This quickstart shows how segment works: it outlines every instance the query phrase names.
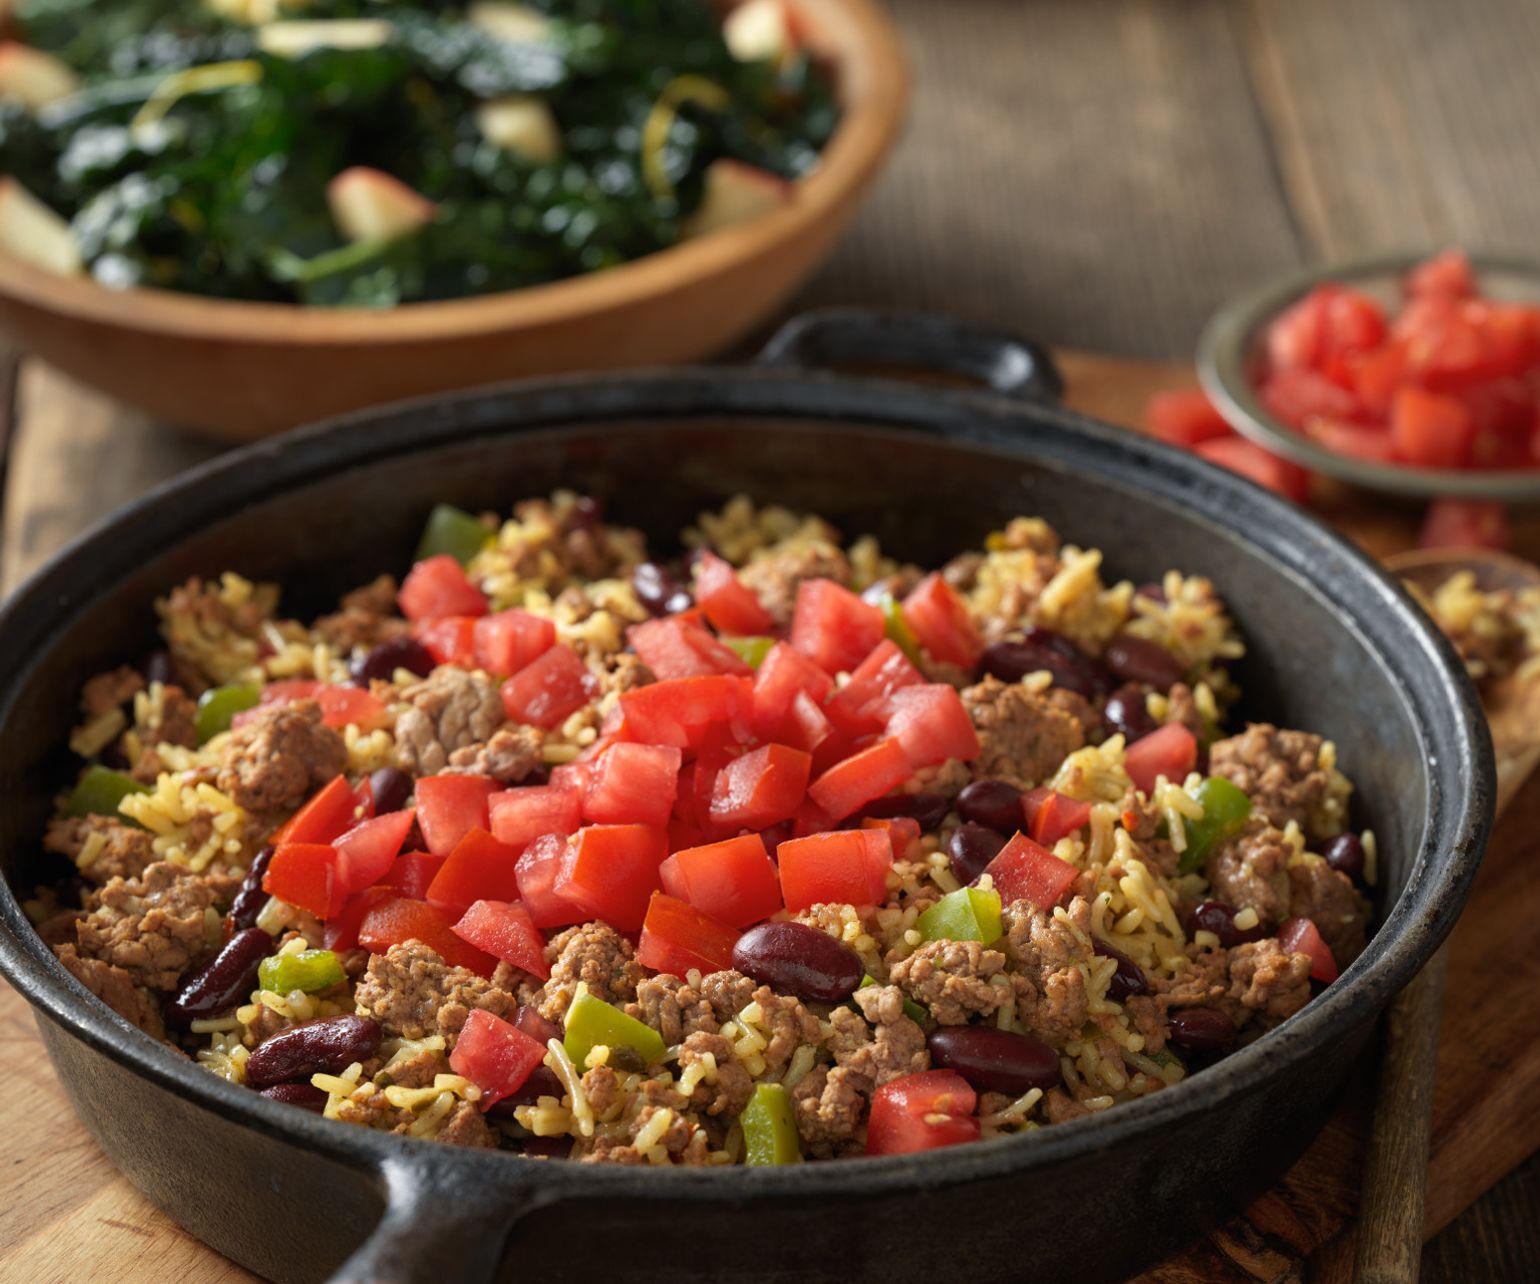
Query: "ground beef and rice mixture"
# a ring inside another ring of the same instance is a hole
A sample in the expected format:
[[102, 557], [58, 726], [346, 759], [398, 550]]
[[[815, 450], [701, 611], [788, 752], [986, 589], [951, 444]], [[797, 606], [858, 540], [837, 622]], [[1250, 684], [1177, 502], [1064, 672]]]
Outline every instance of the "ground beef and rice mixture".
[[[398, 583], [381, 576], [310, 626], [280, 615], [278, 590], [231, 574], [176, 586], [157, 604], [165, 650], [87, 682], [72, 746], [89, 763], [43, 839], [72, 875], [29, 902], [41, 932], [73, 975], [125, 1018], [227, 1078], [350, 1124], [582, 1162], [706, 1164], [821, 1159], [1032, 1131], [1155, 1092], [1285, 1020], [1365, 947], [1374, 840], [1349, 830], [1348, 783], [1329, 742], [1305, 730], [1226, 724], [1241, 641], [1212, 583], [1172, 571], [1158, 584], [1106, 583], [1099, 552], [1064, 544], [1043, 521], [1023, 517], [933, 574], [888, 560], [870, 537], [845, 545], [825, 520], [736, 499], [685, 533], [691, 559], [652, 563], [640, 534], [604, 522], [594, 501], [561, 493], [518, 505], [509, 521], [455, 514], [457, 542]], [[708, 726], [682, 715], [676, 693], [712, 690], [741, 701]], [[687, 875], [729, 848], [761, 891]], [[469, 798], [483, 810], [457, 827], [442, 800]], [[1507, 644], [1476, 621], [1471, 657]], [[667, 725], [642, 735], [643, 708]], [[831, 885], [871, 890], [820, 900]], [[597, 845], [623, 829], [629, 848]]]

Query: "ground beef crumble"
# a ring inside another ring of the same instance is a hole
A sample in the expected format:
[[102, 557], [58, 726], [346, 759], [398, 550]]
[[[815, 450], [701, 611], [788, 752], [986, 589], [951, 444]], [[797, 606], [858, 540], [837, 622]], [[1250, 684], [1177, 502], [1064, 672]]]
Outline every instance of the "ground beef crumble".
[[1051, 776], [1066, 756], [1082, 747], [1085, 739], [1082, 726], [1075, 716], [1018, 683], [1008, 684], [988, 675], [981, 682], [962, 691], [963, 702], [979, 735], [981, 754], [969, 765], [976, 779], [1002, 779], [1021, 788], [1030, 788]]
[[546, 957], [552, 970], [538, 1005], [541, 1015], [552, 1021], [562, 1020], [571, 1004], [579, 982], [583, 982], [590, 994], [607, 1003], [622, 1007], [636, 999], [638, 985], [646, 974], [635, 958], [632, 944], [606, 924], [596, 921], [566, 929], [551, 939], [546, 946]]
[[124, 971], [134, 984], [162, 992], [173, 990], [182, 972], [210, 945], [206, 911], [213, 907], [214, 897], [209, 885], [178, 865], [162, 862], [148, 866], [139, 879], [112, 878], [86, 899], [87, 913], [76, 922], [76, 947], [80, 957], [99, 960]]
[[636, 997], [623, 1008], [627, 1014], [642, 1021], [660, 1034], [666, 1045], [672, 1046], [699, 1032], [716, 1035], [721, 1025], [714, 1013], [710, 1003], [701, 993], [676, 976], [660, 974], [641, 980], [636, 986]]
[[681, 1071], [710, 1056], [715, 1064], [714, 1083], [711, 1076], [699, 1083], [690, 1097], [690, 1106], [700, 1114], [730, 1118], [740, 1115], [753, 1093], [754, 1086], [751, 1074], [737, 1061], [731, 1044], [720, 1034], [698, 1031], [687, 1036], [681, 1045], [678, 1062]]
[[1331, 774], [1319, 766], [1323, 738], [1309, 732], [1280, 729], [1270, 723], [1249, 724], [1244, 733], [1214, 742], [1210, 750], [1211, 773], [1225, 777], [1249, 796], [1255, 813], [1265, 817], [1282, 830], [1293, 820], [1309, 835], [1313, 817], [1331, 789]]
[[1220, 844], [1209, 859], [1207, 870], [1211, 898], [1225, 903], [1235, 910], [1254, 909], [1264, 924], [1276, 924], [1288, 915], [1291, 893], [1288, 865], [1294, 851], [1281, 832], [1262, 817], [1252, 817], [1239, 835]]
[[486, 742], [455, 749], [449, 756], [449, 764], [442, 774], [468, 774], [485, 776], [504, 784], [517, 783], [526, 777], [540, 765], [543, 736], [538, 729], [526, 726], [507, 726], [495, 731]]
[[1299, 858], [1288, 870], [1290, 888], [1289, 901], [1289, 916], [1309, 918], [1315, 923], [1339, 967], [1346, 968], [1366, 947], [1367, 905], [1347, 875], [1331, 868], [1324, 859], [1312, 855]]
[[[50, 822], [44, 841], [45, 850], [63, 855], [75, 863], [85, 877], [99, 885], [113, 878], [138, 879], [155, 859], [152, 837], [148, 831], [130, 826], [113, 818], [90, 814], [82, 817], [56, 818]], [[88, 864], [79, 867], [79, 857], [88, 840], [95, 834], [104, 835], [104, 846]]]
[[939, 940], [923, 944], [892, 968], [891, 980], [942, 1025], [964, 1024], [975, 1016], [987, 1017], [1015, 1002], [1015, 992], [1004, 976], [1000, 985], [990, 981], [1001, 973], [1007, 961], [1004, 953], [983, 947], [978, 941]]
[[1014, 971], [1029, 983], [1018, 999], [1018, 1015], [1024, 1027], [1047, 1043], [1059, 1047], [1080, 1032], [1088, 1016], [1089, 1004], [1084, 975], [1094, 953], [1090, 940], [1090, 905], [1083, 896], [1075, 896], [1067, 909], [1068, 922], [1026, 901], [1015, 901], [1004, 910], [1005, 951]]
[[441, 1033], [451, 1045], [472, 1009], [481, 1009], [511, 1021], [519, 1004], [516, 996], [503, 986], [463, 968], [447, 964], [436, 951], [416, 940], [391, 946], [385, 954], [373, 956], [354, 994], [358, 1012], [378, 1021], [387, 1037], [418, 1039]]
[[395, 725], [395, 737], [402, 767], [416, 775], [429, 775], [444, 771], [456, 751], [486, 744], [502, 726], [506, 717], [496, 684], [483, 675], [444, 665], [423, 681], [407, 687], [401, 694], [408, 707], [399, 712]]
[[804, 581], [822, 578], [848, 586], [851, 576], [851, 568], [845, 554], [834, 545], [810, 542], [788, 548], [771, 551], [748, 562], [738, 574], [743, 584], [756, 594], [761, 604], [778, 626], [788, 625], [791, 620], [799, 587]]
[[341, 734], [323, 724], [321, 707], [312, 699], [261, 708], [251, 720], [232, 732], [216, 784], [242, 808], [262, 815], [294, 809], [343, 770], [347, 761], [347, 749]]
[[928, 1069], [930, 1064], [924, 1031], [903, 1011], [903, 991], [896, 986], [872, 986], [858, 991], [854, 997], [860, 1013], [841, 1007], [834, 1009], [829, 1018], [832, 1029], [828, 1045], [836, 1065], [850, 1071], [869, 1087], [880, 1087], [894, 1078]]
[[397, 590], [396, 582], [393, 576], [384, 573], [369, 584], [347, 594], [341, 599], [341, 611], [316, 619], [313, 628], [325, 642], [345, 653], [358, 649], [370, 649], [384, 641], [406, 634], [411, 626], [407, 621], [394, 614]]

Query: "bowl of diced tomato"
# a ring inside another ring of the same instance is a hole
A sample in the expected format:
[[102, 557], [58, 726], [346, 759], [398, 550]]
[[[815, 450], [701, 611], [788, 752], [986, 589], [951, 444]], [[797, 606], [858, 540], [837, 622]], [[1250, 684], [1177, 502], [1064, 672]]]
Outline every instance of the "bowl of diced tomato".
[[1406, 495], [1522, 500], [1540, 498], [1540, 263], [1476, 256], [1454, 248], [1429, 256], [1404, 255], [1336, 265], [1290, 276], [1231, 304], [1215, 315], [1199, 342], [1198, 367], [1203, 388], [1226, 422], [1242, 436], [1296, 465], [1366, 488]]

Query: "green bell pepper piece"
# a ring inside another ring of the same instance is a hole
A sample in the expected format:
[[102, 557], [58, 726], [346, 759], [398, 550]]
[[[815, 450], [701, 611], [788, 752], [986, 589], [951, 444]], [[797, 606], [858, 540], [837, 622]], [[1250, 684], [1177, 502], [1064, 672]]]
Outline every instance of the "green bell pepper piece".
[[416, 560], [447, 554], [453, 557], [464, 566], [492, 540], [494, 534], [473, 515], [451, 505], [440, 503], [431, 510], [416, 554]]
[[1001, 914], [1001, 897], [997, 891], [966, 887], [950, 893], [919, 915], [915, 925], [926, 941], [945, 940], [964, 941], [975, 940], [987, 945], [999, 939], [1002, 933]]
[[98, 765], [92, 765], [86, 769], [65, 802], [64, 815], [77, 818], [89, 814], [116, 816], [122, 800], [131, 794], [151, 792], [149, 787], [126, 774]]
[[665, 1045], [661, 1035], [650, 1027], [588, 993], [584, 993], [573, 999], [566, 1016], [564, 1046], [575, 1067], [581, 1072], [590, 1051], [597, 1045], [632, 1049], [649, 1065], [659, 1063], [664, 1057]]
[[775, 644], [775, 638], [761, 636], [747, 636], [743, 637], [724, 637], [720, 639], [727, 647], [733, 651], [753, 669], [757, 670]]
[[879, 604], [883, 615], [885, 636], [896, 644], [911, 662], [918, 664], [921, 658], [921, 651], [918, 640], [902, 615], [901, 605], [891, 594], [883, 596]]
[[345, 974], [335, 952], [323, 949], [312, 949], [290, 954], [277, 954], [262, 960], [258, 969], [259, 988], [281, 994], [288, 994], [294, 991], [313, 992], [323, 990], [344, 980]]
[[230, 729], [234, 715], [258, 705], [261, 694], [261, 685], [256, 683], [238, 683], [210, 689], [199, 698], [195, 720], [195, 728], [200, 744], [206, 742], [214, 736]]
[[1214, 776], [1204, 779], [1193, 794], [1204, 810], [1203, 819], [1185, 823], [1186, 846], [1180, 856], [1179, 869], [1182, 874], [1194, 872], [1202, 865], [1215, 846], [1238, 833], [1245, 825], [1251, 811], [1251, 802], [1246, 794], [1226, 778]]
[[[905, 1015], [918, 1024], [924, 1023], [929, 1017], [928, 1011], [921, 1005], [906, 996], [903, 1000], [903, 1010]], [[869, 974], [864, 974], [858, 990], [875, 986], [879, 983]], [[847, 1001], [846, 1006], [857, 1008], [853, 1001]]]
[[792, 1164], [802, 1162], [797, 1131], [786, 1089], [779, 1083], [763, 1083], [756, 1086], [751, 1100], [740, 1115], [745, 1144], [745, 1163], [751, 1166], [762, 1166]]

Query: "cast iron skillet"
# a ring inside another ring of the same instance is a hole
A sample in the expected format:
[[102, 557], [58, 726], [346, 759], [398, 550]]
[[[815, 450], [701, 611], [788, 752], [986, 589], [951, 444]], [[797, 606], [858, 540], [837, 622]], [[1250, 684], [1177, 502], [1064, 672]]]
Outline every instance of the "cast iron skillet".
[[[48, 1050], [80, 1116], [123, 1172], [193, 1233], [255, 1272], [279, 1280], [712, 1279], [913, 1281], [1123, 1277], [1222, 1218], [1295, 1159], [1324, 1117], [1381, 1011], [1448, 933], [1472, 880], [1489, 826], [1493, 770], [1476, 697], [1448, 647], [1399, 588], [1359, 553], [1299, 511], [1194, 458], [1056, 408], [1052, 367], [1029, 345], [935, 321], [839, 313], [796, 322], [770, 345], [765, 368], [648, 372], [525, 383], [365, 413], [231, 454], [148, 494], [67, 548], [11, 599], [0, 616], [0, 856], [18, 887], [68, 763], [64, 742], [82, 680], [152, 644], [151, 598], [187, 575], [229, 568], [284, 583], [290, 611], [313, 612], [379, 571], [406, 565], [426, 509], [437, 499], [492, 509], [563, 484], [602, 495], [612, 515], [665, 540], [696, 511], [740, 491], [828, 514], [847, 532], [875, 531], [893, 553], [932, 565], [1018, 513], [1042, 513], [1070, 539], [1104, 548], [1113, 574], [1146, 581], [1170, 565], [1213, 576], [1233, 607], [1252, 647], [1238, 670], [1252, 712], [1332, 736], [1359, 786], [1356, 819], [1379, 832], [1385, 918], [1364, 956], [1300, 1015], [1249, 1048], [1158, 1096], [1028, 1136], [925, 1155], [764, 1170], [666, 1171], [544, 1162], [437, 1146], [330, 1123], [221, 1082], [128, 1026], [78, 987], [30, 930], [10, 892], [0, 894], [0, 967], [35, 1007]], [[995, 392], [955, 391], [796, 369], [805, 361], [929, 366], [993, 383]]]

